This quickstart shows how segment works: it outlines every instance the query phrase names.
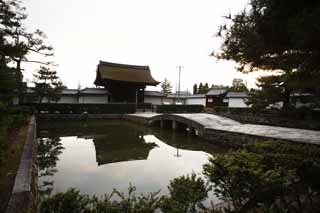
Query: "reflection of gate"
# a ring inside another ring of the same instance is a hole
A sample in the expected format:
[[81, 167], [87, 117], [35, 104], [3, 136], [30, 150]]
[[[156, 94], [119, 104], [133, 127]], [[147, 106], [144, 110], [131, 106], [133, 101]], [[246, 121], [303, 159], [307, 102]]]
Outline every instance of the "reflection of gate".
[[205, 129], [203, 125], [199, 124], [199, 123], [181, 116], [170, 114], [162, 114], [164, 115], [160, 115], [152, 117], [149, 121], [150, 126], [151, 125], [159, 126], [162, 128], [171, 128], [175, 130], [186, 131], [190, 134], [196, 135], [203, 136]]

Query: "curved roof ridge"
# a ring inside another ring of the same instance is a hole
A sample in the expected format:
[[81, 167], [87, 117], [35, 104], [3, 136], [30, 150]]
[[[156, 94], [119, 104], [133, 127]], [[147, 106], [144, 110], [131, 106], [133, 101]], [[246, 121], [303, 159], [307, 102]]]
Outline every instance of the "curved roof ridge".
[[119, 67], [129, 68], [136, 69], [141, 69], [150, 70], [149, 66], [147, 65], [133, 65], [118, 63], [108, 62], [100, 60], [99, 63], [99, 65], [97, 66], [102, 65], [110, 66]]

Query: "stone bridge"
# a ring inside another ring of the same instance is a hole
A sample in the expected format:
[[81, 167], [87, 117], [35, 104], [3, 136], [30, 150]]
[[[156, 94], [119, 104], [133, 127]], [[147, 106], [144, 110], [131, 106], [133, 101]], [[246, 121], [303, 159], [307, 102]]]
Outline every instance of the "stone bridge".
[[301, 129], [289, 128], [272, 126], [248, 124], [243, 124], [228, 118], [216, 115], [204, 113], [178, 114], [168, 114], [146, 113], [129, 114], [128, 116], [134, 118], [141, 119], [150, 125], [158, 125], [161, 127], [168, 127], [174, 129], [184, 129], [189, 133], [198, 135], [207, 138], [211, 138], [218, 134], [223, 134], [232, 135], [238, 139], [245, 135], [261, 138], [265, 138], [286, 140], [290, 141], [314, 144], [320, 145], [320, 131], [307, 130]]
[[182, 116], [178, 114], [160, 114], [162, 115], [157, 115], [152, 117], [148, 120], [148, 124], [151, 125], [158, 125], [162, 128], [167, 127], [174, 129], [186, 130], [189, 134], [193, 134], [201, 136], [203, 136], [205, 132], [205, 126], [201, 123], [196, 120], [189, 118], [185, 116]]

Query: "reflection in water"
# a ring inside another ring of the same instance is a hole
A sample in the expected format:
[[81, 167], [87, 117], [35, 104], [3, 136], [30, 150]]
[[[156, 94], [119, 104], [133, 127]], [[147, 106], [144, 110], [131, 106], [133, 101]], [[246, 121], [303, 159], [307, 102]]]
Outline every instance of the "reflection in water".
[[[50, 182], [50, 192], [54, 193], [64, 191], [72, 186], [78, 189], [83, 193], [92, 195], [95, 194], [99, 196], [111, 192], [114, 187], [121, 191], [126, 191], [130, 182], [137, 187], [139, 193], [147, 193], [161, 189], [161, 194], [167, 194], [167, 186], [173, 178], [193, 172], [201, 175], [202, 167], [208, 160], [209, 153], [216, 150], [212, 145], [193, 137], [188, 137], [184, 134], [161, 130], [153, 130], [123, 122], [106, 123], [95, 128], [88, 126], [83, 126], [83, 128], [76, 128], [78, 133], [76, 135], [74, 125], [68, 132], [68, 128], [59, 129], [46, 127], [45, 131], [40, 131], [40, 135], [39, 144], [50, 144], [51, 148], [44, 148], [42, 153], [39, 151], [39, 163], [44, 164], [40, 167], [39, 188]], [[52, 144], [53, 136], [57, 142]], [[49, 163], [46, 161], [53, 161]]]
[[99, 165], [126, 161], [141, 160], [147, 159], [150, 151], [152, 149], [157, 145], [153, 143], [146, 143], [143, 137], [143, 132], [140, 132], [133, 128], [127, 125], [122, 125], [116, 127], [109, 130], [107, 134], [103, 135], [98, 135], [93, 137], [93, 142], [95, 147], [96, 153], [96, 159]]
[[52, 191], [54, 182], [50, 177], [54, 175], [57, 171], [56, 167], [57, 165], [58, 157], [62, 152], [63, 148], [60, 137], [54, 137], [52, 138], [40, 138], [38, 141], [38, 151], [37, 158], [39, 171], [38, 175], [42, 180], [38, 187], [39, 187], [39, 193], [43, 196], [50, 195]]

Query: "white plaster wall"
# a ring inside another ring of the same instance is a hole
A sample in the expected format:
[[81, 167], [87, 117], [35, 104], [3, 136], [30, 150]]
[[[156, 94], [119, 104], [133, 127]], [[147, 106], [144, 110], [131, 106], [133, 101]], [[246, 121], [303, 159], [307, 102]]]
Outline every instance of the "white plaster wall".
[[174, 99], [172, 98], [163, 98], [163, 102], [170, 103], [168, 104], [173, 104], [174, 103]]
[[248, 108], [248, 107], [245, 103], [245, 99], [241, 98], [229, 98], [228, 105], [228, 107], [233, 108]]
[[205, 106], [206, 104], [206, 98], [204, 97], [202, 98], [188, 98], [186, 99], [186, 103], [184, 104], [189, 105], [201, 105]]
[[144, 103], [150, 103], [154, 105], [161, 105], [162, 103], [162, 97], [151, 97], [145, 96], [144, 99]]
[[106, 95], [97, 96], [99, 95], [95, 96], [80, 96], [79, 99], [79, 104], [104, 104], [108, 103], [108, 96]]
[[62, 96], [58, 102], [59, 103], [73, 104], [77, 104], [78, 103], [78, 99], [77, 96]]

